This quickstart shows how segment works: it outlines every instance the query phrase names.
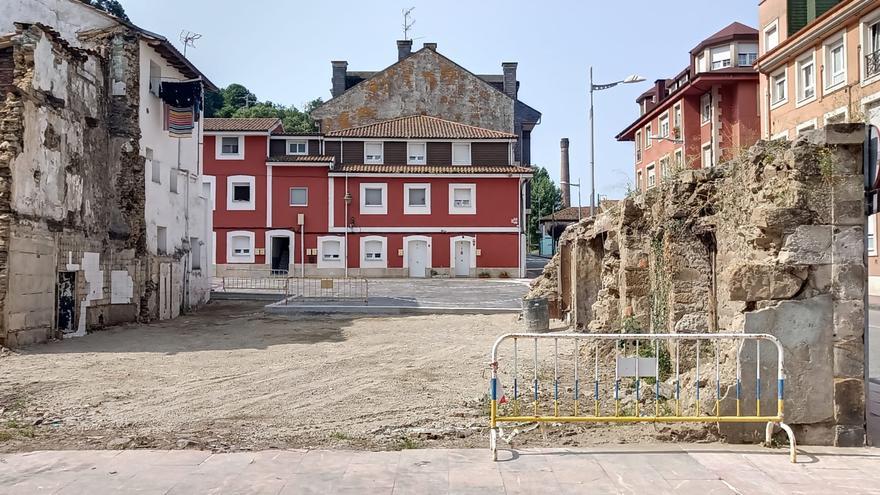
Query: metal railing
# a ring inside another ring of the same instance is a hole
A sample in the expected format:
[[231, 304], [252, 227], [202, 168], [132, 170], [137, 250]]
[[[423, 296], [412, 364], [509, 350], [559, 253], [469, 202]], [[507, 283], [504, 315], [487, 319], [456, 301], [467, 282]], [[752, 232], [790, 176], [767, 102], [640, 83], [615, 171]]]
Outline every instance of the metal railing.
[[876, 50], [873, 52], [865, 55], [865, 77], [867, 78], [871, 77], [880, 73], [880, 50]]
[[287, 279], [287, 284], [285, 290], [285, 298], [322, 299], [355, 299], [367, 302], [369, 297], [369, 284], [367, 279], [363, 278], [296, 278], [292, 277]]
[[[505, 439], [500, 423], [766, 423], [765, 442], [769, 445], [775, 424], [784, 430], [789, 440], [791, 461], [796, 463], [796, 443], [793, 431], [784, 421], [784, 386], [783, 347], [774, 336], [766, 334], [660, 334], [517, 333], [499, 336], [491, 350], [490, 413], [490, 448], [493, 460], [497, 460], [497, 441]], [[505, 366], [499, 360], [500, 346], [507, 341], [512, 341], [512, 352]], [[519, 346], [522, 340], [531, 345], [531, 364], [519, 358]], [[761, 406], [762, 391], [776, 391], [775, 407]], [[570, 355], [574, 359], [564, 359], [560, 367], [560, 343], [571, 346]], [[512, 397], [505, 394], [501, 381], [502, 374], [512, 383]], [[552, 348], [543, 350], [545, 360], [539, 361], [539, 341], [552, 342]], [[775, 346], [775, 353], [766, 353], [762, 362], [761, 345], [766, 341]], [[587, 415], [581, 412], [582, 398], [593, 403]], [[775, 380], [767, 380], [775, 358]], [[530, 412], [523, 411], [524, 402], [531, 402]], [[552, 380], [550, 376], [548, 361], [552, 361]], [[530, 382], [529, 390], [519, 384]], [[735, 354], [735, 363], [730, 363], [731, 354]], [[706, 358], [711, 362], [706, 373]], [[593, 387], [582, 387], [585, 381]], [[731, 393], [735, 402], [729, 403]]]

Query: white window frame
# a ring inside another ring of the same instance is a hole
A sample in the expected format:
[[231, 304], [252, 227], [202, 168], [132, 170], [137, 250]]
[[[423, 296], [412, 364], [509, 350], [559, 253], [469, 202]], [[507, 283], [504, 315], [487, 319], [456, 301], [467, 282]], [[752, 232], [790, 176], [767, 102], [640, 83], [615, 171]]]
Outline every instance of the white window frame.
[[877, 214], [868, 216], [866, 236], [867, 252], [868, 256], [877, 256], [877, 237], [876, 233], [877, 229]]
[[672, 128], [679, 128], [679, 132], [681, 132], [681, 128], [683, 124], [682, 122], [683, 118], [682, 107], [681, 103], [676, 103], [673, 108]]
[[149, 60], [149, 84], [148, 88], [149, 92], [159, 98], [160, 93], [160, 88], [162, 77], [162, 65], [151, 60]]
[[[308, 146], [308, 140], [304, 139], [285, 139], [286, 155], [290, 156], [293, 155], [299, 156], [308, 155], [309, 151]], [[290, 148], [291, 144], [302, 144], [304, 151], [300, 152], [299, 151], [291, 152]]]
[[[784, 68], [775, 73], [771, 74], [770, 79], [770, 94], [771, 92], [770, 101], [770, 109], [774, 109], [788, 103], [788, 98], [789, 88], [787, 74], [787, 67]], [[774, 99], [776, 95], [775, 90], [780, 77], [782, 78], [783, 82], [782, 88], [784, 93], [782, 98], [775, 100]]]
[[656, 186], [656, 177], [655, 162], [650, 162], [646, 167], [646, 181], [647, 189], [650, 189]]
[[670, 119], [667, 111], [667, 114], [660, 116], [658, 120], [658, 127], [659, 137], [668, 137], [670, 129]]
[[[861, 85], [862, 86], [872, 83], [880, 79], [880, 71], [872, 76], [868, 77], [866, 73], [866, 69], [865, 58], [873, 52], [869, 52], [870, 42], [870, 27], [875, 24], [880, 23], [880, 10], [879, 8], [861, 19], [859, 24], [861, 48], [859, 52], [860, 75]], [[876, 48], [880, 51], [880, 46]]]
[[[345, 238], [342, 236], [319, 236], [317, 239], [317, 249], [318, 253], [317, 258], [317, 269], [330, 268], [344, 268], [346, 256], [345, 253]], [[325, 242], [338, 242], [340, 247], [338, 259], [334, 259], [324, 260]]]
[[[727, 58], [716, 61], [720, 65], [716, 67], [715, 52], [723, 53], [724, 45], [718, 45], [720, 46], [715, 46], [709, 49], [709, 66], [711, 70], [720, 70], [733, 67], [733, 51], [730, 45], [726, 45]], [[724, 65], [725, 61], [727, 65]]]
[[[405, 215], [427, 215], [431, 214], [431, 183], [404, 183], [404, 199], [403, 209]], [[414, 206], [409, 204], [410, 191], [414, 189], [425, 189], [425, 198], [426, 202], [425, 206]]]
[[814, 130], [818, 128], [818, 123], [817, 118], [814, 118], [803, 122], [797, 125], [795, 130], [796, 136], [800, 136], [804, 132], [810, 131]]
[[[757, 43], [749, 42], [740, 42], [736, 44], [736, 62], [735, 67], [752, 67], [758, 56], [760, 49], [759, 45]], [[740, 57], [744, 55], [748, 55], [753, 53], [754, 57], [749, 64], [743, 65], [740, 62]], [[755, 46], [754, 52], [745, 50], [746, 46]]]
[[[700, 108], [701, 126], [706, 125], [710, 123], [712, 118], [712, 102], [711, 93], [707, 92], [701, 96], [700, 101]], [[708, 112], [704, 113], [704, 111], [708, 106]]]
[[[805, 56], [795, 62], [796, 75], [796, 83], [795, 87], [796, 91], [796, 108], [815, 101], [818, 95], [817, 74], [815, 55], [815, 51], [811, 51], [809, 56]], [[812, 81], [804, 81], [802, 75], [804, 66], [812, 66]], [[805, 92], [812, 87], [812, 95], [807, 97]], [[812, 83], [808, 87], [807, 83]]]
[[770, 140], [773, 141], [781, 139], [789, 139], [789, 133], [788, 129], [783, 131], [779, 132], [771, 136]]
[[[365, 141], [364, 144], [364, 164], [384, 164], [384, 142], [378, 141]], [[380, 149], [380, 153], [376, 159], [374, 154], [368, 154], [368, 146], [374, 146], [378, 145]], [[368, 156], [372, 156], [373, 157], [368, 159]]]
[[652, 123], [648, 123], [645, 127], [645, 149], [651, 148], [652, 146], [651, 131], [652, 133]]
[[[227, 263], [229, 264], [244, 263], [255, 263], [255, 235], [253, 231], [228, 231], [226, 239]], [[233, 254], [233, 238], [237, 237], [246, 237], [249, 241], [249, 254]]]
[[674, 168], [677, 167], [676, 172], [684, 167], [684, 157], [682, 147], [675, 150], [673, 156], [673, 160], [670, 165]]
[[[451, 183], [449, 186], [449, 215], [463, 215], [476, 214], [476, 184], [470, 183]], [[469, 189], [471, 193], [471, 203], [470, 207], [456, 207], [454, 203], [454, 191], [458, 189]]]
[[[256, 208], [256, 195], [255, 176], [235, 175], [227, 177], [227, 202], [226, 206], [227, 210], [238, 211], [244, 210], [249, 211], [254, 211]], [[242, 201], [233, 201], [233, 190], [235, 184], [242, 184], [244, 183], [248, 184], [250, 188], [250, 200], [246, 202]]]
[[216, 210], [216, 177], [209, 175], [202, 175], [202, 184], [206, 183], [210, 185], [210, 197], [205, 199], [210, 202], [212, 211]]
[[636, 185], [638, 190], [641, 191], [643, 190], [642, 186], [642, 182], [643, 174], [642, 170], [638, 170], [637, 173], [637, 183]]
[[[848, 81], [847, 47], [846, 36], [846, 30], [831, 37], [823, 44], [823, 96], [840, 89], [846, 86]], [[842, 80], [835, 83], [831, 80], [834, 76], [832, 69], [833, 65], [831, 60], [832, 50], [840, 45], [842, 52]]]
[[[388, 258], [387, 241], [387, 237], [381, 236], [364, 236], [360, 238], [360, 268], [387, 268]], [[366, 246], [368, 242], [377, 242], [381, 243], [381, 259], [369, 258], [366, 257]]]
[[[289, 188], [289, 206], [296, 207], [307, 207], [309, 198], [309, 188], [305, 186], [294, 186]], [[306, 198], [306, 202], [301, 204], [297, 203], [297, 204], [293, 203], [293, 190], [297, 189], [305, 190]]]
[[[367, 215], [383, 215], [387, 214], [388, 204], [388, 187], [387, 183], [360, 183], [360, 214]], [[366, 189], [380, 189], [381, 193], [382, 205], [366, 205]]]
[[[243, 135], [215, 135], [215, 159], [220, 160], [243, 160], [245, 157], [245, 140]], [[222, 151], [223, 138], [238, 138], [238, 153], [228, 153], [224, 154]]]
[[[701, 147], [701, 168], [710, 168], [714, 166], [714, 159], [711, 142], [706, 142]], [[709, 153], [709, 158], [707, 164], [706, 155], [707, 149]]]
[[845, 116], [843, 122], [847, 122], [849, 119], [849, 110], [848, 106], [843, 106], [828, 112], [823, 115], [823, 125], [828, 125], [830, 120], [841, 115]]
[[641, 130], [635, 132], [635, 143], [636, 151], [635, 149], [636, 154], [635, 159], [636, 157], [636, 163], [640, 163], [642, 159], [642, 154], [643, 156], [642, 149], [643, 144], [642, 141], [642, 134]]
[[[779, 19], [777, 18], [770, 23], [766, 25], [762, 31], [762, 37], [761, 41], [763, 50], [762, 53], [765, 53], [770, 50], [778, 46], [780, 40], [778, 24]], [[772, 46], [768, 46], [768, 36], [769, 32], [775, 30], [776, 39], [774, 44]]]
[[[427, 142], [407, 142], [407, 165], [425, 165], [427, 162]], [[413, 159], [413, 153], [410, 148], [416, 145], [420, 145], [423, 147], [424, 151], [420, 160], [418, 159]]]
[[[451, 148], [452, 165], [468, 165], [468, 166], [472, 164], [472, 143], [468, 142], [452, 142]], [[456, 146], [460, 147], [467, 146], [467, 160], [456, 160], [456, 155], [455, 150]]]
[[660, 176], [661, 180], [670, 177], [670, 171], [671, 157], [669, 153], [660, 158], [659, 163]]

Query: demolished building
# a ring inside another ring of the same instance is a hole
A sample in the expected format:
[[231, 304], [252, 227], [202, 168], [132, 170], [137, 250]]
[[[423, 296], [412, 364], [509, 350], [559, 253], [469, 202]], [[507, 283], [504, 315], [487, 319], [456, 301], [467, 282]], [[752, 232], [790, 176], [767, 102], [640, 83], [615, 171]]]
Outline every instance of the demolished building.
[[70, 335], [79, 335], [110, 324], [177, 317], [181, 310], [206, 302], [210, 294], [211, 210], [202, 186], [198, 103], [190, 108], [192, 125], [185, 139], [169, 136], [169, 104], [158, 95], [165, 81], [196, 81], [197, 87], [217, 89], [165, 39], [77, 1], [24, 0], [3, 7], [0, 24], [0, 64], [0, 344], [14, 346]]
[[[862, 153], [865, 132], [862, 124], [833, 124], [807, 134], [796, 141], [762, 141], [722, 167], [682, 171], [647, 192], [626, 198], [618, 207], [569, 227], [561, 239], [559, 251], [532, 288], [530, 296], [550, 298], [551, 312], [587, 332], [768, 333], [780, 339], [786, 351], [786, 421], [794, 426], [800, 442], [808, 444], [863, 445], [865, 437], [864, 338], [866, 269], [864, 254], [864, 187]], [[721, 432], [730, 440], [754, 437], [754, 431], [720, 424]], [[728, 390], [721, 407], [729, 408], [732, 391]], [[740, 359], [749, 360], [740, 348]]]

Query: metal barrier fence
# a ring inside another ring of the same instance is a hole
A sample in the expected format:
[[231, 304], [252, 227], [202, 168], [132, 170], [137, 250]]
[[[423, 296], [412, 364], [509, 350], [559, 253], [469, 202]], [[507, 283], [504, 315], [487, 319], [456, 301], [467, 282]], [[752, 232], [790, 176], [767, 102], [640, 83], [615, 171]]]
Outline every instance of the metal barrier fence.
[[288, 285], [286, 276], [254, 276], [224, 275], [221, 279], [221, 287], [224, 292], [245, 290], [246, 291], [264, 291], [284, 293]]
[[[493, 460], [497, 460], [497, 441], [504, 438], [500, 423], [766, 423], [765, 442], [769, 445], [775, 424], [788, 435], [791, 462], [796, 462], [796, 443], [793, 431], [784, 421], [784, 394], [783, 347], [774, 336], [765, 334], [659, 334], [516, 333], [503, 335], [496, 340], [491, 350], [490, 413], [490, 448]], [[552, 359], [553, 376], [552, 381], [539, 364], [539, 341], [552, 342], [552, 349], [543, 349], [543, 354]], [[500, 346], [507, 341], [512, 341], [512, 354], [507, 367], [499, 362]], [[766, 390], [776, 388], [775, 407], [761, 406], [762, 386]], [[735, 400], [735, 410], [721, 411], [726, 398], [722, 393], [722, 387], [732, 389]], [[571, 347], [571, 360], [564, 359], [560, 370], [560, 342]], [[520, 343], [531, 344], [531, 359], [519, 360]], [[512, 382], [512, 396], [505, 395], [499, 374], [506, 375]], [[761, 342], [771, 342], [777, 350], [761, 359]], [[714, 399], [714, 411], [705, 411], [701, 404], [701, 391], [704, 399]], [[592, 403], [590, 414], [581, 414], [582, 398]], [[767, 381], [775, 355], [775, 380]], [[714, 362], [707, 374], [705, 363], [707, 354]], [[531, 403], [531, 412], [524, 412], [521, 407], [526, 400]], [[582, 354], [582, 344], [595, 347]], [[727, 360], [735, 356], [733, 367]], [[644, 383], [651, 392], [645, 395]], [[661, 382], [666, 390], [661, 394]]]
[[367, 302], [369, 297], [369, 284], [367, 279], [363, 278], [288, 278], [285, 293], [285, 298], [347, 299], [358, 299]]

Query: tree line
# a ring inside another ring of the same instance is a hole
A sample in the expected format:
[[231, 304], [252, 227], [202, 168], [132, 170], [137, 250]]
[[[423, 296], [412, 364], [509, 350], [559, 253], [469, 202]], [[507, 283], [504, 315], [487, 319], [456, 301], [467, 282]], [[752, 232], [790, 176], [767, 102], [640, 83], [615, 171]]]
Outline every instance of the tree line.
[[269, 101], [259, 101], [256, 95], [240, 84], [233, 83], [217, 92], [206, 92], [204, 113], [206, 117], [234, 118], [252, 118], [269, 117], [280, 118], [286, 132], [313, 132], [317, 130], [317, 126], [309, 114], [313, 110], [322, 104], [323, 100], [319, 98], [306, 102], [301, 110], [293, 105], [287, 106]]

